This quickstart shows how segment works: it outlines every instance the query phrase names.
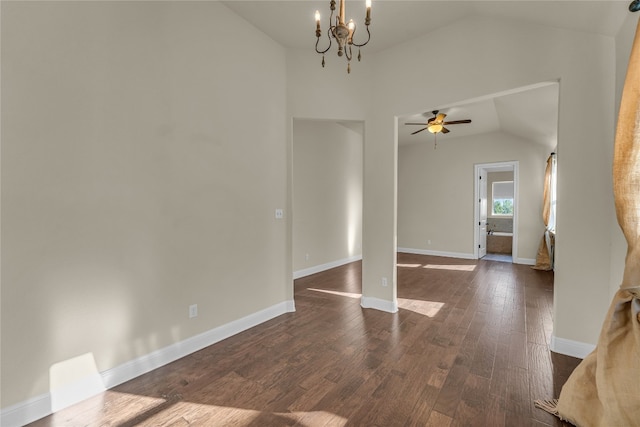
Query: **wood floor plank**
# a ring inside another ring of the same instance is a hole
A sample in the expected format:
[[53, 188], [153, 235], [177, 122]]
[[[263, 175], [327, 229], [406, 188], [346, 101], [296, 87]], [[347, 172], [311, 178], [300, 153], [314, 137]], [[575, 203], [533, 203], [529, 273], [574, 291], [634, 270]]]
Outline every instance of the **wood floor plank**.
[[481, 377], [473, 374], [468, 374], [465, 380], [459, 402], [452, 425], [455, 426], [475, 426], [482, 427], [487, 426], [487, 418], [489, 414], [486, 410], [490, 402], [489, 395], [489, 391], [490, 381], [486, 378]]
[[453, 419], [447, 416], [436, 411], [432, 411], [427, 423], [424, 427], [446, 427], [450, 426]]
[[469, 367], [462, 365], [454, 365], [450, 371], [441, 390], [438, 398], [434, 407], [435, 410], [443, 414], [453, 418], [462, 394], [464, 384], [469, 373]]
[[465, 260], [399, 253], [398, 258], [398, 284], [399, 312], [393, 314], [360, 307], [361, 261], [295, 280], [296, 312], [282, 315], [36, 422], [29, 427], [182, 426], [396, 426], [564, 426], [559, 420], [533, 407], [533, 399], [558, 397], [559, 390], [580, 360], [549, 352], [548, 344], [552, 330], [553, 294], [553, 273], [533, 270], [529, 267], [490, 261]]

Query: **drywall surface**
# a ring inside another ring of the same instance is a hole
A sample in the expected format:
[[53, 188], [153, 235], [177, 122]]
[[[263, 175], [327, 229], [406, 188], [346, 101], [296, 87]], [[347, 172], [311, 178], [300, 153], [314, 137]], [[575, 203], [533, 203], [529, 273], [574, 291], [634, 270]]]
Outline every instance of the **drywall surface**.
[[[388, 255], [395, 227], [394, 144], [394, 115], [418, 112], [545, 82], [560, 82], [558, 161], [558, 195], [554, 334], [558, 337], [595, 344], [608, 303], [610, 234], [609, 219], [612, 213], [611, 167], [606, 154], [613, 137], [613, 118], [615, 83], [614, 38], [485, 17], [474, 17], [456, 23], [425, 36], [376, 55], [373, 68], [372, 97], [366, 118], [363, 270], [363, 290], [381, 298], [393, 298], [391, 291], [380, 287], [378, 278], [392, 273], [394, 266]], [[439, 46], [437, 59], [432, 53], [433, 46]], [[596, 121], [584, 120], [586, 116], [602, 118]], [[531, 215], [540, 216], [538, 208]], [[574, 304], [579, 294], [581, 304]], [[374, 262], [366, 262], [371, 254]], [[593, 225], [603, 224], [602, 229]]]
[[362, 123], [358, 123], [355, 130], [342, 124], [330, 121], [294, 120], [293, 136], [293, 271], [300, 271], [342, 260], [353, 259], [361, 256], [362, 234], [362, 154], [363, 142]]
[[[398, 246], [403, 248], [465, 254], [474, 254], [474, 164], [506, 161], [519, 161], [518, 258], [535, 258], [539, 241], [544, 232], [544, 224], [541, 217], [544, 174], [548, 152], [544, 146], [503, 133], [491, 133], [451, 139], [439, 143], [436, 150], [430, 142], [420, 142], [400, 147], [398, 159]], [[513, 172], [499, 172], [492, 175], [504, 177], [512, 179]]]
[[[291, 272], [286, 270], [286, 220], [275, 220], [274, 211], [286, 204], [286, 57], [283, 49], [218, 2], [2, 2], [2, 408], [51, 391], [55, 385], [49, 369], [76, 360], [94, 359], [96, 369], [101, 372], [275, 304], [292, 299]], [[189, 320], [188, 306], [198, 304], [198, 317]]]

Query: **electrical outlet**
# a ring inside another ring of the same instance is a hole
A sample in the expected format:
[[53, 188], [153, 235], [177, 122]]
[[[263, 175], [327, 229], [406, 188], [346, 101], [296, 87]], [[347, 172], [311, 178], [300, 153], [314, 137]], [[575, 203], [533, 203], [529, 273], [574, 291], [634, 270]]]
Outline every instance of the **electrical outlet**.
[[189, 318], [193, 318], [197, 317], [198, 313], [197, 303], [189, 306]]
[[431, 241], [430, 238], [427, 242], [428, 245], [431, 245]]
[[275, 218], [278, 219], [282, 219], [284, 214], [284, 213], [282, 209], [276, 209], [275, 212]]
[[387, 287], [388, 285], [387, 279], [386, 277], [382, 277], [381, 284], [383, 287]]
[[306, 254], [305, 256], [305, 260], [308, 261], [309, 261], [310, 256], [308, 255], [310, 254]]

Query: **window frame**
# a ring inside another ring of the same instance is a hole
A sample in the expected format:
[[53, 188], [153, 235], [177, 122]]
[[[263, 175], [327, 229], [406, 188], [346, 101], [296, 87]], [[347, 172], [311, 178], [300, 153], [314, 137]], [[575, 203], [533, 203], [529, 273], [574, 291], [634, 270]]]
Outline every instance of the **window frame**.
[[[506, 181], [493, 181], [491, 184], [491, 217], [501, 217], [506, 218], [513, 217], [515, 208], [514, 203], [515, 195], [515, 191], [513, 191], [514, 194], [511, 199], [506, 199], [502, 198], [496, 199], [495, 196], [495, 184], [511, 183], [512, 187], [514, 184], [514, 180], [508, 180]], [[495, 209], [495, 202], [498, 200], [511, 200], [512, 207], [511, 209], [511, 213], [503, 214], [505, 213], [496, 213], [494, 209]]]

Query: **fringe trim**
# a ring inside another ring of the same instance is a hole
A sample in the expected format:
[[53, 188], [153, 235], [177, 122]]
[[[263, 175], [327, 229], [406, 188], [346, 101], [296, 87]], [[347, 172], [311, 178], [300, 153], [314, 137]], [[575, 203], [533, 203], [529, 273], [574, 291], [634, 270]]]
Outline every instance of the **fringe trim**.
[[555, 416], [561, 420], [572, 424], [573, 425], [577, 425], [574, 421], [566, 418], [562, 416], [559, 412], [557, 408], [558, 403], [558, 399], [553, 399], [551, 400], [535, 400], [534, 403], [535, 407], [539, 408]]
[[535, 400], [534, 403], [535, 407], [536, 407], [545, 411], [559, 418], [561, 418], [557, 409], [558, 399], [553, 399], [551, 400]]

